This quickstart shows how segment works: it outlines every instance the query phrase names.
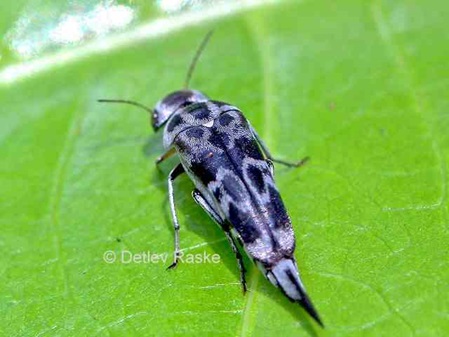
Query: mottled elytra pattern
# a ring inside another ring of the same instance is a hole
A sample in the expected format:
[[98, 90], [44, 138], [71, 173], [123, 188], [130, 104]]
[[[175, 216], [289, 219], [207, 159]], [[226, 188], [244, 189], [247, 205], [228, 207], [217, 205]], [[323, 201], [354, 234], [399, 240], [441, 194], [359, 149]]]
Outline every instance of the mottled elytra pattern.
[[[166, 123], [163, 140], [167, 151], [158, 162], [169, 156], [174, 148], [178, 155], [180, 162], [169, 175], [170, 202], [175, 231], [175, 252], [179, 253], [179, 228], [173, 196], [173, 180], [180, 174], [186, 172], [194, 183], [196, 188], [192, 194], [195, 200], [224, 231], [236, 256], [241, 273], [242, 286], [246, 291], [245, 268], [236, 244], [239, 241], [248, 254], [253, 259], [269, 281], [279, 288], [292, 301], [300, 303], [318, 323], [323, 324], [307, 295], [299, 276], [294, 255], [295, 245], [295, 238], [292, 225], [274, 181], [272, 160], [291, 166], [296, 165], [272, 158], [268, 150], [239, 109], [226, 103], [204, 99], [205, 95], [199, 92], [182, 90], [178, 94], [183, 97], [190, 97], [189, 101], [179, 102], [176, 92], [169, 95], [158, 104], [160, 116], [170, 116]], [[175, 267], [178, 260], [175, 253], [174, 263], [169, 267]]]
[[250, 129], [247, 121], [238, 109], [220, 102], [208, 101], [210, 102], [193, 104], [178, 111], [167, 123], [165, 138], [171, 140], [179, 153], [184, 167], [193, 180], [201, 183], [201, 193], [214, 201], [219, 207], [223, 215], [231, 224], [238, 234], [248, 253], [255, 259], [264, 264], [269, 264], [293, 253], [295, 242], [292, 227], [280, 196], [276, 188], [270, 168], [261, 151]]

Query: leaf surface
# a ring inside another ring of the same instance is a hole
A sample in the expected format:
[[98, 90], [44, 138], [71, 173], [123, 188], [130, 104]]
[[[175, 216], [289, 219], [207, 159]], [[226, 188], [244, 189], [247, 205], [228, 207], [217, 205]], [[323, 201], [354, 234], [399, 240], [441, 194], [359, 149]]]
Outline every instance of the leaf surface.
[[[449, 242], [448, 191], [449, 136], [447, 34], [448, 5], [443, 1], [426, 2], [342, 1], [337, 4], [327, 1], [280, 2], [186, 26], [181, 29], [116, 46], [113, 38], [105, 37], [108, 52], [94, 52], [81, 46], [70, 48], [71, 60], [51, 63], [34, 76], [0, 82], [0, 158], [1, 214], [0, 307], [2, 336], [88, 335], [93, 336], [154, 335], [281, 336], [443, 336], [449, 329], [447, 246]], [[236, 261], [224, 235], [191, 199], [192, 183], [185, 177], [176, 182], [176, 197], [181, 223], [181, 245], [188, 254], [220, 254], [220, 263], [182, 263], [176, 270], [165, 271], [171, 261], [155, 263], [129, 262], [129, 251], [137, 260], [140, 253], [171, 254], [173, 236], [167, 201], [166, 177], [175, 160], [163, 165], [160, 173], [153, 162], [163, 151], [159, 134], [152, 134], [146, 113], [130, 106], [98, 104], [97, 98], [133, 99], [151, 107], [169, 92], [180, 88], [196, 46], [211, 26], [216, 32], [199, 63], [191, 85], [212, 97], [239, 106], [278, 158], [295, 160], [308, 155], [312, 160], [298, 171], [276, 166], [276, 180], [297, 231], [297, 257], [302, 278], [327, 327], [324, 331], [315, 325], [299, 307], [287, 301], [246, 258], [250, 291], [242, 296]], [[3, 1], [9, 9], [2, 12], [1, 32], [6, 33], [20, 15], [20, 2]], [[0, 74], [18, 61], [3, 43]], [[118, 261], [105, 263], [104, 252], [114, 251]], [[37, 58], [41, 61], [61, 54], [53, 50]], [[157, 20], [151, 8], [144, 11], [149, 20]], [[119, 33], [125, 38], [137, 28]], [[141, 16], [137, 25], [147, 22]]]

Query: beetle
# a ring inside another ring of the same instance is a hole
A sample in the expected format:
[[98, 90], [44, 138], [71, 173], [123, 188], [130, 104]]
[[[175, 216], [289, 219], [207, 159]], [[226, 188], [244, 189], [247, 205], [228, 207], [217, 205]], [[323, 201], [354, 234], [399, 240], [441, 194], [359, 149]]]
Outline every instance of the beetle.
[[194, 183], [193, 198], [220, 227], [224, 232], [237, 260], [243, 292], [246, 293], [245, 267], [238, 247], [239, 243], [268, 280], [282, 291], [289, 300], [298, 303], [323, 327], [322, 321], [308, 296], [300, 278], [294, 254], [295, 246], [295, 237], [291, 221], [275, 183], [273, 161], [290, 167], [299, 167], [307, 161], [307, 157], [296, 163], [287, 162], [274, 158], [256, 131], [238, 108], [227, 103], [210, 99], [201, 91], [189, 89], [189, 82], [200, 55], [211, 37], [212, 30], [204, 38], [192, 60], [186, 78], [184, 89], [172, 92], [159, 101], [153, 110], [138, 102], [119, 99], [100, 99], [99, 102], [130, 104], [142, 108], [151, 113], [154, 132], [164, 126], [163, 143], [166, 152], [156, 160], [156, 166], [177, 153], [180, 162], [168, 174], [168, 194], [174, 229], [174, 259], [169, 269], [177, 266], [180, 253], [179, 224], [175, 205], [173, 183], [177, 177], [186, 173]]

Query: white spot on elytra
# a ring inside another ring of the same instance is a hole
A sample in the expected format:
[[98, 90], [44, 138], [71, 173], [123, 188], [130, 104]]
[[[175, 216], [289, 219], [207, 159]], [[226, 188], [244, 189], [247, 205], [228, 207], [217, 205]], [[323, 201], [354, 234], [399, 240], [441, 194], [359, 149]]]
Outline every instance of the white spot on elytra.
[[212, 120], [208, 122], [202, 125], [209, 128], [213, 126], [214, 120]]

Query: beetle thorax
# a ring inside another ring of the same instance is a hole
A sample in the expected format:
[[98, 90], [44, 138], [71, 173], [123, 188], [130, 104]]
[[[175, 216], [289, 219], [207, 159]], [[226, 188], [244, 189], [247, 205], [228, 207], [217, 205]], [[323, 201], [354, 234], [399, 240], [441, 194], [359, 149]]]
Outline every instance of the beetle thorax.
[[153, 119], [152, 123], [155, 130], [159, 129], [177, 110], [188, 105], [193, 103], [204, 102], [208, 101], [210, 99], [208, 97], [199, 91], [186, 89], [176, 91], [169, 94], [157, 103], [153, 115]]

